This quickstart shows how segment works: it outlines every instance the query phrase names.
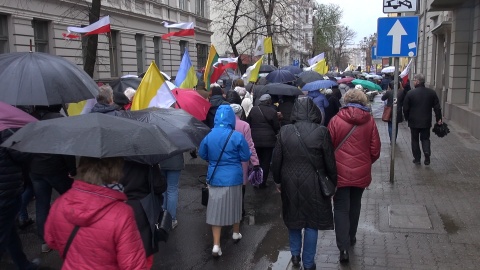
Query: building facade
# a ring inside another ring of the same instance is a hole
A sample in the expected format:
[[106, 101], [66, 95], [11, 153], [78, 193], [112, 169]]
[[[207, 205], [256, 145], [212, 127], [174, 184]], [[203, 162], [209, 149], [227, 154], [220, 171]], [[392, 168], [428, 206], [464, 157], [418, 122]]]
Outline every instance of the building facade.
[[[101, 16], [110, 15], [111, 32], [107, 34], [100, 34], [99, 39], [94, 79], [102, 79], [122, 76], [128, 74], [138, 74], [146, 71], [151, 62], [155, 61], [161, 70], [171, 75], [176, 75], [184, 50], [188, 49], [193, 65], [199, 68], [205, 66], [210, 42], [208, 0], [184, 0], [102, 0]], [[82, 27], [88, 25], [88, 9], [91, 4], [92, 0], [60, 0], [56, 1], [28, 0], [5, 0], [0, 5], [0, 53], [33, 51], [44, 52], [64, 57], [83, 68], [86, 45], [86, 38], [72, 39], [65, 39], [62, 34], [66, 33], [68, 26]], [[170, 41], [162, 40], [161, 35], [169, 32], [161, 23], [165, 21], [170, 22], [195, 22], [195, 36], [189, 37], [172, 37]]]
[[441, 102], [444, 118], [452, 121], [476, 137], [480, 139], [480, 0], [420, 0], [420, 8], [419, 45], [415, 68], [415, 72], [425, 74], [427, 86], [436, 90]]

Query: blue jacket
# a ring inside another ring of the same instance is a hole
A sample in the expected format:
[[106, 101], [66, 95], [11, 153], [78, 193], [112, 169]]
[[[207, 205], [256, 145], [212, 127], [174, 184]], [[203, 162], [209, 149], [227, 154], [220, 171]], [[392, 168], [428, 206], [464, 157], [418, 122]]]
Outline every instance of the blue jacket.
[[209, 162], [207, 177], [208, 184], [215, 186], [234, 186], [243, 184], [243, 172], [241, 162], [249, 161], [251, 154], [248, 144], [243, 135], [234, 130], [226, 146], [223, 154], [212, 179], [212, 174], [216, 165], [222, 149], [225, 144], [230, 132], [235, 129], [235, 115], [232, 109], [229, 105], [220, 105], [217, 110], [214, 121], [214, 127], [211, 131], [202, 141], [200, 145], [199, 152], [200, 157]]
[[308, 97], [312, 99], [313, 101], [321, 111], [323, 115], [325, 115], [325, 111], [324, 109], [329, 106], [329, 103], [325, 95], [321, 93], [317, 90], [318, 91], [309, 91], [308, 93]]

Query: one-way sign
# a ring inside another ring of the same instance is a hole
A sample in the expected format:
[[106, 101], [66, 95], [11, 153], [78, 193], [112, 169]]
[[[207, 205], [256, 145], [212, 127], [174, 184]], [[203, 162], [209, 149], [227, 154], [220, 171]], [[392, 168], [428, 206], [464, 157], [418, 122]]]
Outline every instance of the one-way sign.
[[417, 51], [418, 29], [419, 19], [416, 15], [412, 17], [387, 17], [378, 19], [377, 34], [378, 32], [377, 49], [377, 56], [388, 57], [413, 57], [417, 55]]
[[383, 0], [384, 4], [383, 5], [383, 12], [386, 13], [396, 13], [409, 12], [413, 12], [417, 11], [418, 5], [418, 0]]

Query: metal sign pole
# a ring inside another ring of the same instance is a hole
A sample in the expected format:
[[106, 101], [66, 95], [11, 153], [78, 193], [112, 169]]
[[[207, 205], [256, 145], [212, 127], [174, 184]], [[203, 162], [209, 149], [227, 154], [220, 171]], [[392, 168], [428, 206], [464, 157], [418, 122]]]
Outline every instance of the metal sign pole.
[[391, 148], [390, 169], [390, 182], [394, 184], [394, 176], [395, 154], [396, 139], [397, 129], [397, 97], [399, 81], [399, 57], [394, 57], [394, 65], [395, 69], [394, 74], [394, 85], [393, 94], [392, 115], [392, 125], [391, 144]]

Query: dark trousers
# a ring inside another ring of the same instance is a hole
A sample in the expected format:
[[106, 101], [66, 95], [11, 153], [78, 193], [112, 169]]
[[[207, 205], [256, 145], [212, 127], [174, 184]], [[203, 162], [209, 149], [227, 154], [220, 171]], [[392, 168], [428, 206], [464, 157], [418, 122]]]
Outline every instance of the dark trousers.
[[31, 178], [34, 191], [36, 199], [35, 201], [36, 205], [36, 218], [37, 232], [42, 241], [44, 242], [44, 226], [50, 209], [52, 189], [53, 188], [60, 194], [64, 193], [72, 187], [73, 179], [69, 178], [68, 175], [42, 175], [38, 174], [30, 173], [30, 178]]
[[350, 241], [354, 239], [357, 231], [361, 208], [361, 198], [365, 188], [351, 187], [342, 187], [338, 188], [334, 196], [334, 213], [335, 229], [337, 246], [340, 251], [348, 250], [350, 246]]
[[410, 128], [411, 132], [411, 143], [412, 153], [415, 160], [420, 160], [421, 158], [421, 152], [419, 144], [419, 140], [421, 142], [424, 155], [426, 156], [430, 156], [431, 154], [430, 143], [430, 128]]
[[259, 161], [259, 164], [263, 171], [263, 180], [262, 185], [266, 184], [266, 182], [268, 177], [273, 151], [273, 147], [255, 147]]
[[34, 269], [35, 267], [27, 258], [23, 250], [22, 243], [18, 235], [15, 224], [15, 220], [18, 213], [20, 209], [21, 204], [21, 200], [20, 196], [16, 198], [0, 199], [0, 259], [5, 251], [9, 253], [13, 261], [18, 269]]

